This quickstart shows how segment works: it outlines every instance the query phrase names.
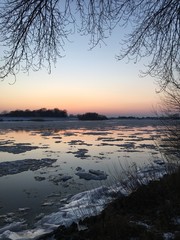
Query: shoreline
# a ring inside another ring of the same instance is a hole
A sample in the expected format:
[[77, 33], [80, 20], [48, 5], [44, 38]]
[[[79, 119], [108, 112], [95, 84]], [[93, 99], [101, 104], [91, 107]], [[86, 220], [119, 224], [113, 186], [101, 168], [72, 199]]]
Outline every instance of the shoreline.
[[[122, 183], [117, 183], [113, 186], [108, 187], [106, 186], [102, 186], [94, 189], [79, 193], [71, 197], [68, 202], [57, 211], [45, 216], [35, 224], [33, 229], [24, 229], [24, 222], [15, 222], [1, 229], [0, 230], [0, 239], [6, 238], [12, 240], [17, 239], [40, 239], [44, 240], [53, 239], [51, 238], [54, 234], [61, 234], [61, 228], [65, 228], [68, 233], [69, 229], [72, 234], [71, 227], [75, 222], [76, 227], [80, 226], [93, 218], [99, 218], [106, 209], [117, 201], [125, 198], [137, 191], [135, 190], [142, 186], [148, 186], [150, 182], [153, 182], [158, 180], [163, 178], [164, 175], [166, 175], [166, 165], [159, 165], [158, 169], [154, 168], [150, 168], [148, 173], [147, 170], [137, 172], [137, 178], [135, 183], [133, 179], [127, 179], [125, 184], [123, 187]], [[152, 170], [153, 172], [153, 181], [150, 173]], [[78, 234], [82, 235], [81, 233], [78, 229]], [[139, 186], [139, 180], [142, 183]], [[71, 238], [62, 238], [68, 240]], [[60, 239], [59, 238], [52, 238], [54, 239]], [[64, 235], [60, 235], [61, 237]]]
[[6, 120], [0, 121], [0, 129], [21, 130], [32, 130], [43, 129], [47, 129], [47, 127], [51, 130], [56, 129], [54, 130], [73, 129], [78, 129], [82, 128], [89, 129], [99, 129], [109, 127], [124, 126], [144, 127], [149, 126], [163, 126], [163, 123], [158, 120], [142, 119], [129, 119], [127, 120], [117, 119], [90, 121], [84, 121], [71, 119], [61, 120], [49, 120], [51, 119], [40, 121], [25, 120], [21, 120], [15, 119], [17, 120], [8, 119], [10, 120]]
[[67, 228], [61, 226], [52, 233], [40, 239], [41, 240], [48, 240], [52, 239], [57, 240], [61, 239], [68, 240], [108, 240], [110, 239], [117, 240], [121, 239], [126, 240], [132, 239], [147, 240], [151, 239], [158, 240], [176, 240], [180, 239], [180, 207], [179, 203], [180, 193], [180, 167], [178, 170], [170, 174], [163, 176], [159, 181], [155, 180], [150, 182], [146, 185], [142, 185], [136, 190], [129, 195], [118, 198], [108, 204], [102, 212], [98, 215], [86, 218], [78, 223], [74, 223]]

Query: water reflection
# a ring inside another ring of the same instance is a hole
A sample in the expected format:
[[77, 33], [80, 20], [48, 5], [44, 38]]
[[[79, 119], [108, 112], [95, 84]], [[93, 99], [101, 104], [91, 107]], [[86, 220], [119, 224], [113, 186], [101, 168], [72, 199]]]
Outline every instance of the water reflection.
[[[21, 171], [16, 174], [11, 174], [0, 177], [0, 188], [1, 192], [0, 199], [0, 215], [6, 215], [6, 218], [0, 216], [0, 223], [2, 226], [6, 222], [10, 221], [19, 216], [26, 219], [30, 222], [41, 213], [48, 213], [60, 207], [62, 199], [78, 192], [93, 188], [100, 184], [110, 184], [111, 179], [111, 175], [116, 167], [114, 166], [119, 166], [119, 162], [124, 166], [135, 161], [137, 165], [142, 165], [149, 162], [150, 159], [156, 158], [160, 158], [156, 147], [153, 140], [158, 136], [155, 127], [149, 126], [138, 127], [132, 126], [120, 126], [116, 126], [101, 128], [89, 129], [85, 128], [60, 130], [47, 129], [39, 130], [18, 130], [20, 131], [1, 130], [0, 135], [0, 163], [29, 159], [57, 159], [51, 166], [40, 167], [34, 171], [31, 166], [29, 170]], [[79, 168], [87, 174], [90, 169], [104, 171], [108, 176], [106, 180], [99, 181], [93, 180], [88, 181], [83, 178], [80, 178], [77, 174]], [[27, 212], [20, 211], [19, 208], [30, 208]], [[10, 211], [14, 214], [8, 219], [7, 215]]]

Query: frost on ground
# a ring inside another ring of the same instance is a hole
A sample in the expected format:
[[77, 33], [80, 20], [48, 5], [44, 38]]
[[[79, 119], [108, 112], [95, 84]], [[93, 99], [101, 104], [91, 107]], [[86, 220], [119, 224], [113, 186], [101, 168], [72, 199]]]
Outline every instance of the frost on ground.
[[19, 160], [8, 162], [0, 162], [0, 177], [2, 176], [15, 174], [30, 170], [34, 171], [40, 168], [45, 167], [51, 166], [57, 159], [44, 158], [42, 159], [31, 159]]
[[24, 230], [25, 224], [24, 222], [15, 222], [8, 225], [0, 229], [0, 240], [27, 240], [38, 239], [46, 234], [51, 232], [61, 225], [68, 226], [73, 222], [77, 223], [87, 217], [99, 214], [103, 210], [107, 203], [111, 202], [114, 198], [125, 196], [123, 195], [128, 195], [141, 184], [147, 184], [152, 180], [156, 180], [160, 178], [167, 173], [165, 164], [154, 163], [156, 164], [148, 168], [142, 169], [137, 169], [136, 174], [136, 178], [128, 178], [123, 180], [123, 182], [119, 182], [110, 187], [102, 186], [98, 188], [77, 194], [69, 199], [64, 206], [59, 209], [59, 211], [45, 216], [35, 224], [34, 229]]

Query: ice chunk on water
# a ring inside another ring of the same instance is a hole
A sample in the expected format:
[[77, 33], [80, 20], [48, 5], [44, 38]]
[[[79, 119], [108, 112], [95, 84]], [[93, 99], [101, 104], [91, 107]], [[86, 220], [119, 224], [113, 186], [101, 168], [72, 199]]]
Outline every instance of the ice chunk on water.
[[76, 175], [86, 180], [103, 180], [107, 179], [107, 177], [108, 175], [103, 171], [90, 169], [88, 172], [85, 172], [85, 170], [81, 169], [78, 168]]
[[1, 228], [0, 229], [0, 234], [6, 231], [7, 230], [18, 231], [23, 229], [26, 225], [25, 226], [25, 221], [21, 222], [14, 222], [5, 226]]
[[[33, 240], [38, 239], [38, 237], [42, 236], [52, 231], [61, 225], [69, 226], [74, 222], [78, 223], [82, 218], [82, 220], [87, 217], [99, 214], [104, 208], [106, 204], [110, 202], [114, 198], [118, 196], [127, 195], [133, 192], [128, 190], [127, 185], [128, 182], [126, 182], [126, 188], [123, 187], [122, 183], [115, 184], [114, 186], [108, 187], [102, 186], [98, 188], [87, 191], [77, 194], [69, 199], [68, 203], [67, 203], [56, 212], [49, 215], [45, 216], [35, 224], [35, 228], [30, 230], [23, 230], [23, 222], [15, 223], [11, 224], [0, 229], [0, 240]], [[141, 170], [142, 171], [137, 171], [137, 182], [133, 183], [135, 187], [139, 186], [139, 182], [145, 184], [152, 180], [151, 173], [149, 178], [149, 172]], [[166, 173], [164, 167], [162, 167], [157, 170], [155, 167], [153, 170], [150, 167], [149, 171], [153, 171], [153, 179], [158, 179]], [[134, 181], [134, 177], [133, 179], [128, 178], [129, 184], [132, 185], [132, 181]]]
[[59, 212], [53, 213], [42, 218], [37, 224], [37, 226], [39, 225], [43, 226], [45, 224], [52, 224], [69, 226], [72, 222], [78, 222], [79, 220], [89, 216], [96, 215], [101, 212], [104, 208], [105, 204], [109, 202], [112, 198], [110, 191], [111, 190], [107, 187], [102, 186], [102, 187], [87, 191], [77, 194], [70, 199], [69, 203], [65, 204], [64, 206], [60, 208]]
[[31, 230], [27, 230], [23, 231], [16, 233], [18, 232], [13, 232], [9, 230], [5, 231], [4, 233], [0, 235], [0, 240], [35, 240], [39, 238], [41, 235], [41, 237], [46, 235], [48, 233], [52, 231], [53, 230], [38, 229], [35, 229]]

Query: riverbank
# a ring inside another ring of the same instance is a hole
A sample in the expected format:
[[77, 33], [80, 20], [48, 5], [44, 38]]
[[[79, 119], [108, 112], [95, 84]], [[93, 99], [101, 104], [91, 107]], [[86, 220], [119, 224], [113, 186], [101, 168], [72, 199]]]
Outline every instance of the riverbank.
[[173, 239], [177, 240], [180, 239], [180, 169], [175, 173], [164, 176], [161, 180], [152, 182], [147, 185], [144, 185], [140, 187], [134, 192], [131, 195], [117, 199], [111, 203], [104, 209], [100, 215], [88, 218], [78, 224], [74, 223], [68, 228], [59, 227], [52, 235], [42, 239], [52, 239], [61, 240], [59, 239], [68, 240], [108, 240], [112, 239], [114, 240], [125, 239], [162, 240], [160, 239], [168, 240]]

